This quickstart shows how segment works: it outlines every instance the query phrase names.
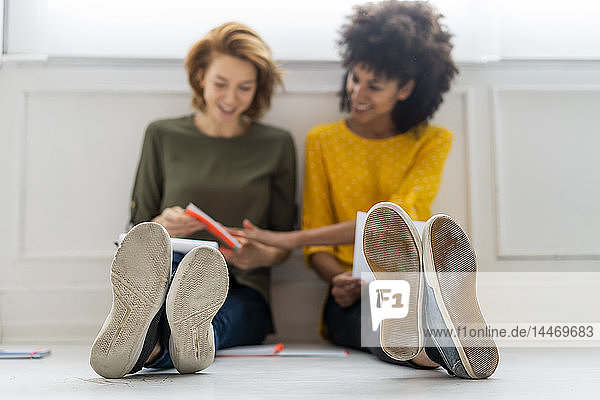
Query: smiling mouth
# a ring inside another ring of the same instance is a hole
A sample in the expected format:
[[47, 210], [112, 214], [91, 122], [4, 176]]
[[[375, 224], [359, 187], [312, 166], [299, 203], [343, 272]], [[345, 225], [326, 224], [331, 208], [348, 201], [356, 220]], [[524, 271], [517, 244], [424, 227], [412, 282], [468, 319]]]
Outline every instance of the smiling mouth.
[[236, 109], [235, 107], [229, 107], [221, 105], [218, 105], [218, 107], [223, 113], [228, 114], [234, 114], [234, 113]]
[[373, 105], [371, 104], [353, 104], [352, 106], [355, 110], [360, 111], [367, 111], [373, 108]]

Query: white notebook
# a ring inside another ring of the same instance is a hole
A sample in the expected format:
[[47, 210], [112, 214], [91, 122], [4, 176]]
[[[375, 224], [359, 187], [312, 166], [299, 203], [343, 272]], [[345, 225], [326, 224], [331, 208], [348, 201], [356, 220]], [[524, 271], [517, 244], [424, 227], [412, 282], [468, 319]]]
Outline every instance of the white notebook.
[[0, 348], [0, 359], [36, 359], [43, 358], [50, 355], [50, 348], [31, 348]]

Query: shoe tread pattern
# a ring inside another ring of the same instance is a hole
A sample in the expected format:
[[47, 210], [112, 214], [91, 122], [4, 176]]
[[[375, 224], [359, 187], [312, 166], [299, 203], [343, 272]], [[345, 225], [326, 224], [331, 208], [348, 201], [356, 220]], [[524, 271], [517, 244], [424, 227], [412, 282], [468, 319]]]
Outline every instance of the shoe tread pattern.
[[228, 291], [228, 283], [227, 266], [221, 254], [217, 250], [207, 247], [200, 247], [192, 250], [182, 261], [175, 275], [167, 297], [167, 316], [171, 330], [170, 351], [173, 362], [178, 371], [182, 373], [192, 373], [206, 368], [212, 364], [215, 352], [212, 327], [212, 320], [224, 302]]
[[367, 217], [364, 230], [363, 245], [366, 260], [369, 267], [377, 279], [387, 279], [380, 273], [398, 273], [398, 279], [406, 280], [411, 287], [408, 315], [402, 319], [393, 319], [383, 320], [381, 324], [381, 342], [383, 350], [391, 357], [400, 361], [410, 360], [416, 356], [420, 349], [419, 342], [422, 335], [419, 323], [418, 310], [421, 265], [418, 245], [407, 224], [395, 210], [387, 207], [381, 207], [373, 210]]
[[[481, 329], [485, 329], [487, 325], [478, 303], [476, 291], [476, 276], [477, 266], [475, 254], [467, 236], [457, 223], [447, 216], [440, 216], [433, 223], [431, 229], [431, 243], [434, 265], [444, 305], [455, 328], [462, 327]], [[499, 361], [498, 351], [493, 339], [485, 337], [473, 337], [469, 335], [460, 335], [459, 339], [476, 378], [488, 378], [495, 370]]]
[[156, 224], [140, 224], [132, 229], [125, 238], [114, 256], [111, 268], [111, 282], [113, 294], [112, 308], [91, 349], [90, 362], [95, 371], [104, 377], [115, 378], [125, 375], [138, 359], [150, 324], [163, 303], [169, 278], [171, 251], [169, 239], [164, 229]]

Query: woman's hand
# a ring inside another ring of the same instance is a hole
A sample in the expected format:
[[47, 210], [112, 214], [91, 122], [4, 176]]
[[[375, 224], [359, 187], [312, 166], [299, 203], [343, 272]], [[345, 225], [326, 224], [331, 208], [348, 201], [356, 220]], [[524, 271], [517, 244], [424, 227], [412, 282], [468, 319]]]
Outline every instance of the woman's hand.
[[333, 277], [331, 281], [332, 286], [331, 293], [338, 305], [343, 308], [348, 307], [355, 303], [361, 295], [361, 280], [352, 276], [350, 272], [343, 272]]
[[168, 232], [171, 237], [178, 238], [184, 238], [195, 232], [206, 229], [206, 225], [185, 213], [184, 209], [178, 206], [163, 209], [163, 213], [151, 220], [154, 222], [160, 223]]
[[251, 223], [249, 220], [245, 219], [243, 222], [244, 229], [228, 228], [232, 234], [248, 239], [259, 242], [266, 245], [276, 247], [282, 249], [291, 250], [297, 247], [295, 240], [297, 233], [296, 231], [286, 232], [276, 232], [259, 228]]
[[285, 250], [265, 245], [256, 241], [247, 239], [242, 237], [235, 238], [240, 242], [241, 246], [238, 250], [234, 250], [227, 248], [220, 248], [220, 250], [227, 262], [234, 265], [239, 268], [246, 270], [258, 267], [271, 266], [283, 261], [287, 256], [289, 252]]

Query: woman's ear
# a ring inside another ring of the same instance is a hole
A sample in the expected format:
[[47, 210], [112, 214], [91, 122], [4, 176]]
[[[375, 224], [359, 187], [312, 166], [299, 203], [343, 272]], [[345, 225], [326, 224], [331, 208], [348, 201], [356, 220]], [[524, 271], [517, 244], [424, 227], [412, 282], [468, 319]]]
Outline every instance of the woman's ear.
[[398, 91], [397, 100], [402, 101], [404, 101], [410, 97], [415, 87], [416, 83], [414, 79], [412, 79], [407, 82], [401, 87], [400, 87]]

